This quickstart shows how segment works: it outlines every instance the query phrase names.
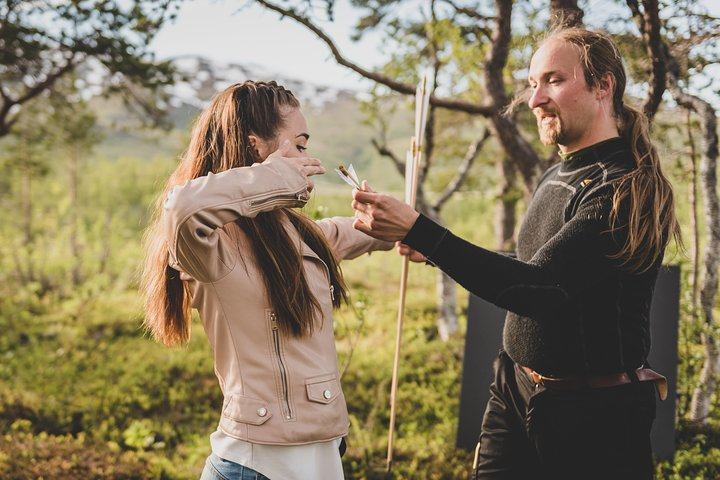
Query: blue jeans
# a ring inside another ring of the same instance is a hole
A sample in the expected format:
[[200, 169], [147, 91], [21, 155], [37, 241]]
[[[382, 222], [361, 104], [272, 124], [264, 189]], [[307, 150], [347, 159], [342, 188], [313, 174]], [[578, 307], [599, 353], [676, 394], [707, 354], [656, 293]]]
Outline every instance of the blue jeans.
[[270, 480], [269, 478], [251, 469], [237, 463], [223, 459], [212, 452], [206, 461], [205, 467], [201, 475], [200, 480]]

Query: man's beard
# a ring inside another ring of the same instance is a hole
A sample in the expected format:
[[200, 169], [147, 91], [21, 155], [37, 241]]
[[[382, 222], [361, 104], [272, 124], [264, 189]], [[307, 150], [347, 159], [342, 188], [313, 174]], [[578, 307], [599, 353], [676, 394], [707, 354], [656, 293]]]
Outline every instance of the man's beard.
[[556, 145], [560, 143], [564, 135], [562, 122], [559, 116], [555, 115], [550, 123], [543, 123], [541, 118], [538, 122], [538, 131], [541, 142], [546, 145]]

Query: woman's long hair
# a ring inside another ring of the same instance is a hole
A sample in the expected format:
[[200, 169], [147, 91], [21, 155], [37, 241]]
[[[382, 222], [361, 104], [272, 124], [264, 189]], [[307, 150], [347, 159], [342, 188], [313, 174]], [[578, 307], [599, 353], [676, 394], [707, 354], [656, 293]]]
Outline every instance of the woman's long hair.
[[[261, 161], [247, 136], [254, 135], [271, 143], [275, 140], [288, 110], [299, 108], [299, 103], [291, 92], [273, 82], [246, 82], [233, 85], [217, 95], [196, 122], [188, 149], [179, 165], [168, 181], [156, 203], [154, 218], [145, 235], [146, 258], [141, 284], [145, 302], [145, 327], [156, 340], [169, 346], [182, 345], [189, 341], [191, 333], [191, 300], [187, 282], [181, 280], [179, 272], [169, 266], [168, 238], [161, 221], [164, 200], [173, 187], [192, 179]], [[338, 308], [347, 298], [347, 291], [339, 265], [319, 228], [313, 221], [290, 209], [279, 209], [259, 214], [254, 218], [240, 218], [236, 223], [249, 239], [254, 257], [262, 274], [268, 300], [284, 333], [298, 337], [311, 334], [315, 326], [314, 319], [321, 308], [305, 277], [301, 252], [286, 232], [284, 225], [289, 220], [299, 233], [302, 239], [327, 265], [334, 293], [333, 306]]]
[[[568, 42], [578, 47], [585, 80], [589, 87], [598, 87], [608, 72], [614, 77], [613, 108], [620, 135], [628, 141], [637, 165], [636, 169], [622, 177], [615, 191], [610, 217], [611, 231], [626, 230], [626, 240], [617, 253], [609, 257], [618, 260], [622, 267], [630, 271], [640, 273], [649, 269], [662, 255], [671, 236], [681, 245], [680, 227], [675, 215], [674, 200], [672, 186], [662, 172], [659, 156], [651, 142], [648, 120], [644, 113], [624, 103], [623, 98], [627, 79], [618, 48], [608, 35], [579, 28], [564, 28], [552, 32], [545, 41], [558, 39]], [[623, 221], [627, 216], [627, 223], [619, 224], [619, 215], [622, 210]]]

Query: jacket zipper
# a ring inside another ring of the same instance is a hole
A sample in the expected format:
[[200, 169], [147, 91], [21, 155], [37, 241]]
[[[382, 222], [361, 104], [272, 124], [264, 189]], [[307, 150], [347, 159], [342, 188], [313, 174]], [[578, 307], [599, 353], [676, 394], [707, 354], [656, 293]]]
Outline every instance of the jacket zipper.
[[289, 386], [286, 368], [282, 359], [280, 345], [279, 330], [275, 313], [271, 311], [271, 324], [274, 347], [281, 378], [284, 413], [285, 419], [289, 420], [292, 419], [292, 413], [289, 401]]
[[[309, 258], [313, 258], [317, 260], [322, 264], [325, 269], [326, 274], [329, 279], [330, 277], [329, 268], [327, 265], [321, 258], [312, 256]], [[332, 302], [333, 301], [335, 300], [334, 290], [334, 286], [330, 281], [329, 285], [329, 289]]]
[[289, 200], [308, 201], [307, 188], [303, 188], [303, 189], [295, 193], [291, 194], [277, 195], [255, 200], [251, 200], [249, 204], [254, 207], [277, 201]]

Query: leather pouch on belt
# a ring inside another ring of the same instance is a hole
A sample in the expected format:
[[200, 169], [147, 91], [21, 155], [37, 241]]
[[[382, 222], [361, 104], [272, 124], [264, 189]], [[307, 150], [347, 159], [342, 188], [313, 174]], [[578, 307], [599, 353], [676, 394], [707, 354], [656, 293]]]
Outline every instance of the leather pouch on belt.
[[662, 375], [649, 368], [642, 368], [635, 371], [639, 381], [650, 381], [654, 382], [661, 400], [666, 400], [668, 393], [667, 379]]

